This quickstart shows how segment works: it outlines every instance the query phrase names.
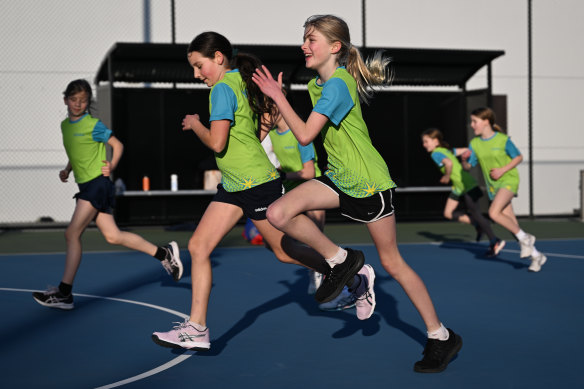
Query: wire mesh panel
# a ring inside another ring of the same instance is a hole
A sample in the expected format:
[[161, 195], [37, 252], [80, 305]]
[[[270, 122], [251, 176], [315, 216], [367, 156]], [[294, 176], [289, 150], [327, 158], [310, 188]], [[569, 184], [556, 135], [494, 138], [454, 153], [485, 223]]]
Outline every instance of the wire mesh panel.
[[[96, 2], [65, 0], [50, 3], [31, 0], [3, 0], [0, 15], [1, 52], [0, 61], [0, 105], [3, 111], [0, 120], [0, 225], [8, 225], [16, 223], [34, 223], [42, 220], [69, 221], [74, 207], [72, 197], [77, 190], [72, 174], [68, 183], [62, 183], [57, 174], [67, 165], [67, 158], [62, 143], [59, 123], [68, 116], [63, 100], [63, 92], [70, 81], [81, 78], [87, 79], [91, 84], [104, 54], [115, 40], [142, 41], [145, 29], [143, 17], [144, 0], [117, 1], [107, 0]], [[168, 20], [168, 13], [159, 16]]]

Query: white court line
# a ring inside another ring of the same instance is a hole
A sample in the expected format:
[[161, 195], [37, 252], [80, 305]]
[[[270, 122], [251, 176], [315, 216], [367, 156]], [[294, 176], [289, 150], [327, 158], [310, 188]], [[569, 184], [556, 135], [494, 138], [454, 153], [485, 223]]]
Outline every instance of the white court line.
[[[584, 255], [576, 255], [556, 253], [551, 253], [549, 252], [539, 251], [545, 254], [548, 258], [551, 257], [567, 258], [574, 259], [584, 259]], [[451, 247], [469, 247], [473, 245], [472, 243], [466, 243], [468, 244], [463, 243], [457, 244], [458, 243], [440, 242], [433, 242], [429, 244], [436, 245], [440, 245], [445, 244]], [[516, 253], [520, 253], [520, 250], [507, 249], [503, 249], [502, 252]]]
[[[184, 361], [194, 355], [194, 351], [188, 351], [164, 364], [155, 368], [135, 376], [96, 388], [97, 389], [106, 389], [113, 388], [135, 382], [161, 372], [174, 366]], [[189, 316], [180, 312], [167, 308], [151, 304], [138, 301], [109, 297], [75, 293], [74, 296], [84, 297], [108, 300], [132, 304], [138, 305], [166, 312], [185, 319]], [[21, 292], [25, 292], [29, 293], [36, 292], [37, 290], [6, 288], [0, 288], [0, 291]]]

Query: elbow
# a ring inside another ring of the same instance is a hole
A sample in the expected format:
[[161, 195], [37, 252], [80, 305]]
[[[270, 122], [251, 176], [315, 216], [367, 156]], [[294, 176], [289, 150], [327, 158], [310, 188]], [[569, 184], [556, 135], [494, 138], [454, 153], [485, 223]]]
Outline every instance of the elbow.
[[303, 170], [300, 173], [301, 178], [304, 180], [309, 180], [313, 178], [315, 178], [315, 174], [314, 167], [313, 169]]
[[210, 148], [216, 153], [220, 153], [224, 150], [226, 142], [219, 142], [211, 145]]
[[298, 138], [297, 137], [298, 142], [303, 146], [305, 146], [309, 145], [312, 141], [313, 140], [306, 137], [302, 136]]

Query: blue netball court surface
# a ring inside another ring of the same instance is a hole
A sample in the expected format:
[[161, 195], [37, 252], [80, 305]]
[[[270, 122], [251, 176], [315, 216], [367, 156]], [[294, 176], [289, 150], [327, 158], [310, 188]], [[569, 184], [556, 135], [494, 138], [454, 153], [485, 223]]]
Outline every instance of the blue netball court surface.
[[186, 267], [184, 278], [178, 283], [173, 282], [154, 259], [132, 251], [86, 253], [76, 281], [75, 310], [67, 311], [45, 308], [32, 301], [31, 292], [59, 282], [62, 273], [64, 254], [0, 254], [0, 305], [2, 309], [0, 332], [3, 388], [159, 388], [180, 387], [215, 388], [446, 388], [521, 388], [580, 387], [583, 362], [584, 289], [581, 281], [584, 270], [584, 239], [538, 240], [537, 247], [549, 257], [541, 273], [527, 272], [528, 262], [519, 259], [517, 243], [509, 242], [497, 260], [482, 257], [487, 245], [467, 242], [400, 244], [402, 255], [425, 281], [443, 323], [462, 335], [464, 344], [461, 352], [444, 373], [424, 375], [412, 372], [413, 363], [421, 358], [426, 333], [421, 319], [399, 285], [382, 270], [373, 245], [358, 245], [376, 271], [377, 312], [367, 321], [359, 321], [352, 310], [340, 312], [320, 312], [312, 296], [307, 295], [307, 270], [279, 263], [264, 247], [217, 248], [212, 258], [214, 277], [208, 321], [212, 342], [210, 352], [179, 351], [158, 346], [151, 339], [151, 332], [170, 329], [172, 322], [181, 322], [190, 309], [190, 259], [187, 250], [181, 252]]

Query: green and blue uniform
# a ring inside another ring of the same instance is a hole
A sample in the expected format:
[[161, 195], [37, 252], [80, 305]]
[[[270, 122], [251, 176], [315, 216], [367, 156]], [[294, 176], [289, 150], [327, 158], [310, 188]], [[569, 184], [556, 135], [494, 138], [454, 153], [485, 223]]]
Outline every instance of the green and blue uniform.
[[487, 186], [489, 198], [493, 200], [498, 190], [504, 188], [510, 191], [516, 195], [518, 191], [519, 181], [519, 174], [516, 167], [506, 172], [502, 177], [497, 180], [492, 179], [489, 172], [494, 168], [499, 168], [507, 165], [513, 159], [521, 154], [508, 136], [499, 132], [495, 132], [493, 136], [487, 139], [483, 139], [480, 137], [476, 137], [471, 140], [470, 145], [471, 155], [468, 161], [472, 167], [479, 163]]
[[102, 161], [106, 160], [106, 145], [113, 132], [105, 126], [99, 119], [93, 118], [90, 114], [86, 114], [76, 121], [70, 121], [68, 118], [62, 121], [61, 126], [63, 142], [67, 155], [73, 171], [76, 183], [82, 184], [102, 175], [101, 167], [105, 165]]
[[324, 174], [344, 193], [354, 198], [362, 198], [369, 197], [377, 193], [396, 187], [388, 171], [387, 164], [372, 144], [367, 127], [363, 119], [355, 80], [344, 67], [338, 67], [329, 80], [322, 84], [318, 83], [318, 76], [309, 82], [308, 89], [313, 106], [313, 110], [324, 115], [329, 119], [321, 131], [324, 147], [328, 155], [327, 168]]
[[438, 167], [439, 167], [442, 174], [446, 174], [446, 169], [443, 162], [445, 158], [449, 159], [452, 163], [452, 170], [450, 175], [452, 194], [459, 197], [477, 186], [476, 180], [466, 171], [465, 171], [455, 155], [449, 150], [443, 147], [436, 147], [431, 153], [431, 157]]
[[[280, 163], [280, 169], [285, 172], [297, 172], [303, 169], [305, 163], [311, 160], [314, 162], [315, 170], [315, 178], [322, 175], [317, 163], [317, 156], [313, 142], [305, 146], [300, 145], [297, 139], [290, 129], [280, 133], [277, 129], [273, 129], [269, 133], [270, 138], [274, 152]], [[302, 180], [284, 180], [283, 184], [286, 190], [289, 191], [302, 183]]]
[[230, 129], [225, 148], [220, 152], [215, 154], [217, 165], [222, 174], [221, 184], [227, 192], [236, 192], [246, 190], [267, 182], [275, 180], [280, 176], [268, 158], [256, 134], [257, 124], [257, 117], [250, 108], [247, 98], [246, 86], [238, 70], [234, 69], [225, 73], [224, 77], [212, 87], [209, 98], [210, 121], [221, 120], [230, 120]]

